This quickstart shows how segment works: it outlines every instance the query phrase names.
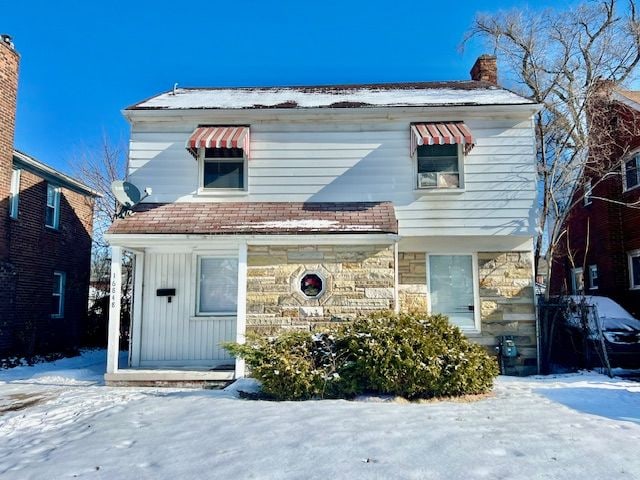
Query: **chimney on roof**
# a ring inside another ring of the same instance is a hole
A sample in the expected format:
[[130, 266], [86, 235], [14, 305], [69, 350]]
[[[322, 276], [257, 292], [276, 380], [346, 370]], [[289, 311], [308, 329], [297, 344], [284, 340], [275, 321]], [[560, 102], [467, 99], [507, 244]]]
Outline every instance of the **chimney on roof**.
[[484, 54], [479, 56], [470, 71], [471, 79], [475, 81], [484, 81], [496, 85], [498, 84], [497, 77], [497, 58], [493, 55]]
[[[8, 217], [7, 213], [12, 171], [14, 137], [17, 95], [19, 55], [15, 50], [10, 35], [1, 34], [0, 39], [0, 205], [1, 209], [0, 218], [0, 285], [1, 283], [2, 263], [8, 256]], [[0, 317], [2, 317], [2, 312], [0, 308]]]

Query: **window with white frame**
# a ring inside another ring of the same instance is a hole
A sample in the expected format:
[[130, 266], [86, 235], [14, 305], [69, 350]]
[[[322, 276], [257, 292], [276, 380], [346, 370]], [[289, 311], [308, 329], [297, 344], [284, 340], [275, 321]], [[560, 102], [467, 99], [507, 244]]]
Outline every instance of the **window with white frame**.
[[197, 315], [205, 316], [210, 315], [214, 316], [235, 315], [237, 311], [238, 281], [238, 259], [227, 257], [198, 257], [198, 277], [196, 311]]
[[589, 289], [592, 290], [598, 289], [598, 269], [597, 265], [589, 265]]
[[630, 282], [630, 289], [640, 289], [640, 250], [636, 250], [628, 252], [628, 262]]
[[10, 191], [9, 200], [9, 214], [11, 218], [16, 219], [18, 218], [18, 207], [19, 199], [20, 181], [20, 177], [21, 171], [18, 169], [13, 169], [12, 171]]
[[201, 178], [200, 185], [202, 189], [212, 191], [242, 191], [246, 189], [246, 177], [247, 173], [246, 160], [243, 149], [239, 148], [205, 148], [200, 151], [201, 159]]
[[55, 271], [53, 275], [52, 304], [51, 302], [51, 318], [64, 318], [64, 312], [65, 290], [66, 275], [65, 272]]
[[478, 291], [477, 271], [473, 264], [477, 265], [477, 260], [473, 254], [456, 255], [444, 254], [427, 254], [427, 271], [429, 312], [435, 314], [441, 314], [447, 316], [450, 322], [467, 331], [474, 331], [479, 330], [479, 311], [477, 307]]
[[593, 189], [591, 180], [587, 180], [584, 184], [583, 202], [584, 206], [589, 206], [592, 202]]
[[572, 268], [571, 272], [572, 294], [576, 295], [584, 293], [584, 273], [583, 268]]
[[623, 163], [623, 176], [624, 190], [628, 190], [637, 187], [640, 183], [640, 154], [628, 160]]
[[56, 229], [59, 227], [60, 201], [60, 188], [51, 184], [47, 184], [47, 197], [46, 199], [45, 226]]
[[421, 145], [417, 147], [417, 187], [420, 189], [455, 189], [463, 187], [463, 176], [460, 149], [459, 145], [456, 144], [452, 145]]

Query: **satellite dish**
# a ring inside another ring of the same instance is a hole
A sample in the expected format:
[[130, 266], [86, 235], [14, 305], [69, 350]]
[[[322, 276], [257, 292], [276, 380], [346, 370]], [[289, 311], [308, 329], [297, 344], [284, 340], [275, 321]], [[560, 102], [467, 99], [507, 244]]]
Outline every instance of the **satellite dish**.
[[141, 196], [139, 189], [134, 185], [125, 181], [117, 180], [111, 183], [111, 189], [116, 199], [122, 206], [122, 207], [117, 216], [122, 217], [126, 216], [135, 205], [148, 196], [151, 192], [150, 188], [145, 189], [145, 195]]

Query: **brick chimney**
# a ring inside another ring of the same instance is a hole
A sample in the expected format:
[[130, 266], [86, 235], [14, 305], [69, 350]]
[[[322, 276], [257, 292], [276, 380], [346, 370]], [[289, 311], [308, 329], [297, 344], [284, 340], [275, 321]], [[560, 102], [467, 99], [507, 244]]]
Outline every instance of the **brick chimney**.
[[8, 258], [8, 200], [10, 188], [12, 168], [18, 80], [19, 55], [15, 50], [10, 36], [2, 34], [0, 38], [0, 262]]
[[477, 81], [484, 81], [496, 85], [498, 84], [497, 77], [497, 58], [493, 55], [484, 54], [479, 56], [472, 68], [470, 72], [471, 79]]

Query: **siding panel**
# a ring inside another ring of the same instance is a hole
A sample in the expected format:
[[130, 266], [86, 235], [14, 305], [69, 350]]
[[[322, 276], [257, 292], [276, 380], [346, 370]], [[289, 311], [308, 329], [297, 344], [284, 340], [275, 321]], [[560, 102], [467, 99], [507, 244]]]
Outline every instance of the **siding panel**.
[[[133, 125], [130, 149], [129, 173], [131, 181], [141, 187], [151, 186], [155, 192], [149, 201], [171, 202], [181, 201], [392, 201], [396, 206], [401, 235], [417, 235], [433, 228], [433, 235], [534, 235], [535, 227], [532, 221], [536, 195], [535, 186], [534, 139], [530, 121], [522, 118], [488, 120], [466, 119], [475, 136], [476, 146], [465, 159], [465, 191], [456, 193], [424, 192], [415, 190], [415, 161], [409, 157], [409, 123], [420, 119], [412, 118], [351, 123], [319, 122], [251, 121], [251, 112], [246, 112], [246, 123], [252, 127], [252, 157], [249, 161], [249, 193], [245, 196], [197, 196], [198, 164], [186, 151], [184, 146], [191, 130], [183, 125], [167, 132], [168, 126], [159, 124], [155, 133], [148, 122]], [[469, 214], [463, 215], [459, 211], [474, 211], [472, 223]], [[446, 228], [442, 225], [445, 219], [449, 220]]]

